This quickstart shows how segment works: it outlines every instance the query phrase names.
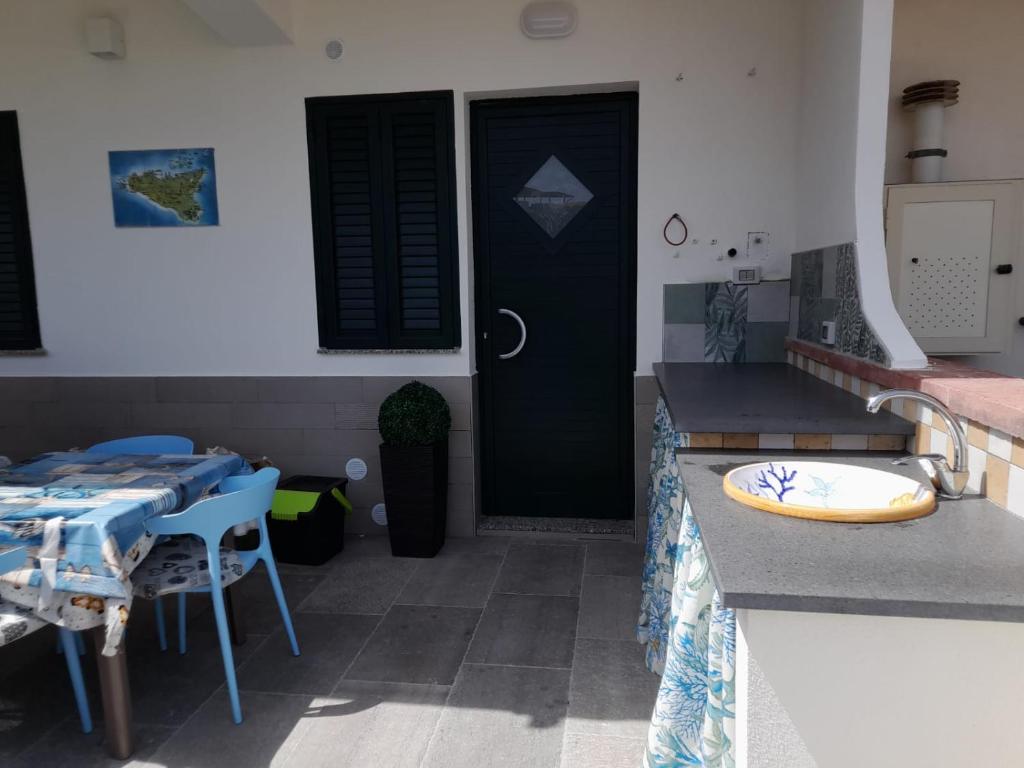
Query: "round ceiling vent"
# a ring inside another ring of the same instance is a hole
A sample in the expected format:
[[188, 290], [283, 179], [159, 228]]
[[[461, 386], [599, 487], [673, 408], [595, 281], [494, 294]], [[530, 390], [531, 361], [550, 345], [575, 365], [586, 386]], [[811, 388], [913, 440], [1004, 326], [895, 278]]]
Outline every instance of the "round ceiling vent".
[[328, 58], [335, 61], [340, 59], [342, 57], [344, 49], [344, 43], [339, 39], [332, 39], [325, 45], [325, 53]]
[[367, 476], [368, 470], [366, 462], [362, 459], [358, 457], [352, 457], [346, 463], [345, 468], [346, 476], [352, 480], [362, 480]]
[[379, 503], [374, 505], [371, 511], [371, 517], [374, 523], [381, 526], [387, 526], [387, 517], [385, 505], [383, 503]]

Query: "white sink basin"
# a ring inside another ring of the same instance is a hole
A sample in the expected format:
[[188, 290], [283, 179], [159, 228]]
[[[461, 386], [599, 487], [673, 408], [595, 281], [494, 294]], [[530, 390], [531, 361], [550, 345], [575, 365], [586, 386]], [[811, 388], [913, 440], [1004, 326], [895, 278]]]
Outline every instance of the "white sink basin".
[[929, 514], [935, 508], [935, 495], [932, 489], [915, 480], [892, 473], [864, 467], [835, 463], [800, 461], [779, 461], [752, 464], [733, 469], [724, 477], [723, 486], [726, 495], [750, 507], [780, 515], [836, 522], [891, 522], [911, 519]]

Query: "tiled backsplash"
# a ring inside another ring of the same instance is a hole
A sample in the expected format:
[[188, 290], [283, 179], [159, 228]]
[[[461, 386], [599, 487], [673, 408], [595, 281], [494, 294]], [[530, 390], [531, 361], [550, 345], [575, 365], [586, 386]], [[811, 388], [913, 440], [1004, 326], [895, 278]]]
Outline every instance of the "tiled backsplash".
[[699, 449], [751, 450], [844, 451], [858, 450], [863, 451], [889, 451], [904, 450], [907, 440], [903, 435], [881, 434], [830, 434], [792, 433], [780, 434], [758, 433], [694, 433], [681, 433], [680, 447]]
[[663, 361], [671, 362], [785, 362], [784, 342], [789, 326], [789, 281], [763, 281], [754, 285], [736, 285], [730, 282], [664, 285], [664, 318]]
[[[998, 429], [958, 415], [960, 423], [968, 437], [968, 460], [969, 478], [966, 491], [984, 495], [990, 500], [1016, 514], [1024, 516], [1024, 438], [1012, 436]], [[940, 453], [952, 460], [952, 440], [942, 419], [928, 407], [907, 401], [891, 401], [884, 406], [897, 415], [916, 424], [916, 434], [908, 439], [907, 450], [914, 454]], [[866, 399], [880, 391], [879, 385], [835, 368], [800, 352], [789, 350], [787, 360], [793, 365], [843, 389]], [[808, 354], [821, 354], [810, 350]]]
[[811, 343], [820, 343], [821, 326], [824, 321], [834, 321], [836, 325], [836, 338], [833, 350], [883, 363], [887, 362], [885, 353], [868, 325], [861, 309], [856, 271], [856, 251], [853, 242], [795, 254], [792, 258], [790, 322], [789, 335]]

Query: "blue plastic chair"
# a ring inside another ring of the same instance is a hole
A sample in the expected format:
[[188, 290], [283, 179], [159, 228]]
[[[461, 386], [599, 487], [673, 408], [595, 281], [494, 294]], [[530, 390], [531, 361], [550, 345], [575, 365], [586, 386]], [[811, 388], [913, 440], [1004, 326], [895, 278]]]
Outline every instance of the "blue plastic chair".
[[95, 444], [87, 449], [88, 453], [149, 455], [172, 454], [194, 454], [194, 442], [186, 437], [168, 435], [146, 435], [112, 440]]
[[[153, 535], [172, 536], [191, 535], [199, 538], [205, 548], [207, 585], [188, 585], [182, 589], [172, 585], [164, 589], [155, 589], [142, 578], [136, 585], [136, 594], [144, 598], [156, 600], [158, 631], [163, 635], [163, 613], [159, 602], [162, 594], [177, 592], [179, 596], [179, 640], [184, 653], [185, 598], [186, 593], [211, 593], [234, 723], [242, 723], [242, 717], [223, 592], [222, 553], [220, 542], [227, 531], [237, 525], [252, 521], [258, 521], [260, 541], [258, 548], [250, 551], [227, 551], [233, 560], [242, 567], [239, 577], [244, 576], [261, 560], [265, 565], [290, 643], [293, 655], [298, 656], [300, 652], [271, 549], [265, 518], [266, 513], [271, 507], [273, 496], [280, 473], [277, 469], [265, 468], [254, 474], [231, 476], [220, 482], [218, 494], [197, 502], [182, 512], [154, 518], [147, 522], [147, 528]], [[158, 545], [135, 572], [142, 574], [159, 571], [168, 558]], [[166, 649], [166, 640], [161, 636], [161, 647]]]

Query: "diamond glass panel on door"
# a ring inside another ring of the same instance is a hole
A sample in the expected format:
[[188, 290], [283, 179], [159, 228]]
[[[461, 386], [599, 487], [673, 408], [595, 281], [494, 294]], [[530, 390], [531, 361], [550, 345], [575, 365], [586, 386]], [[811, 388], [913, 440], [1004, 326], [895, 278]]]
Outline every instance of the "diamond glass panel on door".
[[551, 238], [555, 238], [586, 205], [594, 196], [573, 173], [555, 156], [551, 155], [514, 197], [515, 201]]

